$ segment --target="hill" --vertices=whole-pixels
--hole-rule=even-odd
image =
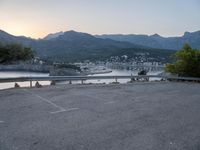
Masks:
[[[38,39],[38,40],[20,36],[14,36],[3,31],[0,31],[0,41],[5,43],[20,43],[26,46],[32,47],[36,52],[39,57],[56,61],[74,62],[86,60],[103,60],[108,59],[114,55],[117,56],[123,55],[125,51],[132,56],[136,52],[141,51],[141,52],[145,51],[146,53],[148,50],[148,55],[152,53],[157,53],[157,58],[161,55],[168,58],[171,53],[170,51],[159,49],[154,49],[147,47],[135,44],[129,42],[125,42],[117,41],[109,39],[101,39],[89,34],[73,31],[62,32],[54,34],[49,35],[43,39]]]
[[[190,45],[194,48],[200,49],[200,31],[195,31],[197,32],[185,32],[183,36],[177,37],[163,37],[157,34],[151,35],[152,36],[145,35],[127,34],[129,35],[117,34],[112,34],[96,35],[96,37],[104,39],[110,39],[118,41],[124,41],[132,43],[137,43],[137,44],[149,47],[163,49],[171,49],[176,50],[181,49],[184,43],[188,43]]]
[[[8,33],[2,30],[0,30],[0,42],[5,43],[20,43],[25,45],[29,45],[35,40],[24,36],[15,36]]]

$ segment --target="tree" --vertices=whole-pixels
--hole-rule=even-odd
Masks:
[[[200,51],[196,49],[192,49],[188,44],[184,44],[183,48],[175,53],[174,57],[175,61],[175,63],[166,65],[166,66],[165,70],[173,74],[177,74],[178,76],[191,77],[200,77]]]
[[[24,47],[20,44],[0,44],[0,63],[8,63],[18,61],[23,61],[31,59],[34,57],[34,53],[30,47]]]

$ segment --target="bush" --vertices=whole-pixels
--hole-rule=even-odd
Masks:
[[[200,51],[196,49],[192,49],[188,44],[185,44],[182,49],[176,52],[174,56],[175,62],[174,64],[170,64],[166,65],[166,66],[165,70],[173,74],[177,74],[178,76],[191,77],[200,77]]]
[[[0,44],[0,63],[8,63],[22,60],[23,61],[31,59],[34,57],[34,53],[31,48],[28,47],[24,47],[20,44],[5,44],[7,45]]]

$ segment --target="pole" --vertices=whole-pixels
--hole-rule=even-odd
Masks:
[[[32,88],[32,80],[30,80],[30,88]]]

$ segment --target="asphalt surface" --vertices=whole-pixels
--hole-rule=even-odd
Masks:
[[[0,91],[0,150],[200,150],[200,84],[194,83],[162,83],[144,83],[120,85],[64,85],[30,89],[13,89]]]

